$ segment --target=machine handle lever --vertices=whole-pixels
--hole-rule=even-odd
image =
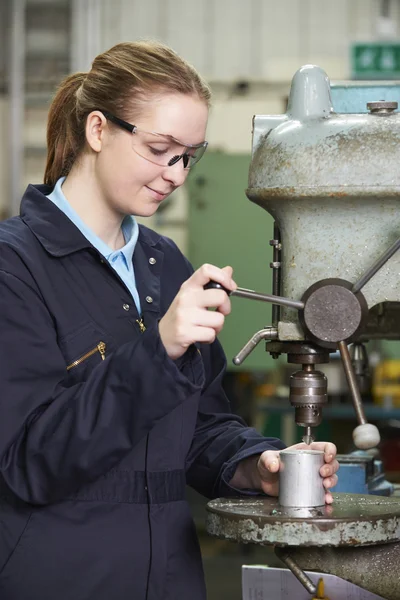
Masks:
[[[346,377],[349,386],[356,415],[359,425],[353,430],[353,441],[357,447],[364,450],[376,447],[380,441],[380,436],[378,428],[374,425],[367,422],[362,400],[347,344],[344,340],[338,343],[338,348],[341,356],[342,362]]]
[[[274,550],[276,555],[289,569],[293,574],[299,581],[308,592],[314,596],[317,592],[317,587],[305,572],[301,568],[294,559],[284,547],[275,546]]]
[[[388,248],[382,256],[375,261],[359,279],[353,286],[352,291],[355,294],[359,292],[368,282],[383,266],[397,251],[400,247],[400,237],[392,246]]]
[[[250,299],[272,303],[273,304],[285,306],[299,310],[304,309],[304,303],[302,302],[279,296],[264,294],[240,287],[233,291],[229,290],[220,284],[214,281],[211,281],[203,287],[206,289],[220,289],[226,292],[230,296],[235,296]]]
[[[237,366],[241,365],[244,361],[255,348],[262,340],[274,340],[278,338],[278,332],[277,328],[273,327],[267,327],[267,328],[260,330],[254,334],[250,340],[246,344],[233,359],[233,364]]]

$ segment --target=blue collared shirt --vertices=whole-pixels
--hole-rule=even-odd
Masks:
[[[66,199],[61,187],[66,177],[61,177],[57,182],[53,191],[48,197],[75,225],[88,240],[107,260],[123,281],[129,290],[135,302],[139,315],[141,314],[141,308],[140,301],[136,285],[135,275],[133,265],[133,255],[137,241],[139,232],[139,228],[137,222],[133,216],[129,215],[124,218],[121,227],[126,244],[120,249],[114,251],[93,232],[82,220]]]

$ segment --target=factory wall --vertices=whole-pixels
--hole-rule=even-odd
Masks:
[[[96,35],[79,37],[84,28],[76,27],[75,56],[76,66],[88,67],[92,56],[123,39],[134,39],[149,37],[160,39],[171,45],[188,59],[211,81],[230,82],[241,79],[276,82],[287,82],[300,64],[317,61],[335,78],[349,77],[349,44],[355,40],[373,40],[380,26],[379,21],[380,2],[373,0],[283,0],[277,2],[270,0],[199,0],[195,2],[184,0],[116,0],[101,0],[97,2],[90,0],[89,5],[91,17],[99,27]],[[392,22],[397,28],[400,10],[397,2],[392,4]]]
[[[52,58],[51,68],[61,63],[66,52],[70,52],[70,70],[88,69],[94,56],[119,41],[143,38],[156,38],[169,44],[195,65],[210,82],[216,95],[209,130],[210,147],[231,153],[248,153],[251,143],[251,118],[254,113],[281,113],[292,75],[301,65],[309,62],[321,65],[333,79],[350,78],[350,43],[359,40],[374,40],[379,35],[396,36],[399,30],[400,4],[392,1],[390,27],[383,28],[379,14],[380,2],[374,0],[282,0],[278,3],[272,0],[198,0],[192,3],[185,0],[49,0],[27,0],[27,7],[31,7],[26,38],[27,70],[31,82],[35,78],[35,91],[40,87],[40,77],[47,84],[55,78],[43,68],[44,59]],[[28,181],[39,181],[43,173],[45,140],[44,129],[49,93],[35,95],[34,103],[27,97],[26,121],[24,125],[25,161],[21,182],[21,192]],[[1,99],[0,127],[5,128],[0,143],[0,210],[7,207],[9,190],[7,158],[9,152],[7,102]],[[5,6],[12,12],[13,1],[3,2],[0,23],[3,64],[9,39]],[[69,5],[72,15],[71,23],[57,15],[55,6]]]

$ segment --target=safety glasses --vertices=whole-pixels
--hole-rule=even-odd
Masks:
[[[186,144],[169,135],[159,134],[155,132],[145,131],[105,111],[101,111],[108,120],[132,134],[132,148],[138,155],[155,164],[162,166],[172,166],[182,159],[183,163],[185,169],[189,169],[195,165],[201,158],[206,150],[208,143],[205,141],[199,144]]]

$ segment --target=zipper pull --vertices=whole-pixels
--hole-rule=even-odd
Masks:
[[[96,353],[99,352],[102,358],[102,360],[105,360],[105,355],[106,345],[107,344],[102,341],[96,345],[96,347],[89,351],[85,354],[67,366],[67,371],[79,365],[87,359],[92,356]]]
[[[100,342],[97,346],[97,348],[101,356],[102,360],[105,360],[105,355],[106,345],[104,342]]]
[[[146,330],[146,327],[143,321],[143,317],[140,317],[142,318],[136,320],[136,322],[139,326],[141,334],[142,332],[143,334]]]

